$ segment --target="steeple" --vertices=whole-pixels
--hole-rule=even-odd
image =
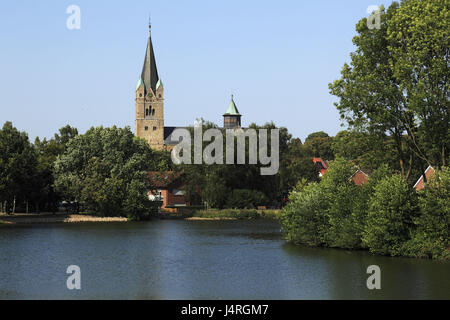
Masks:
[[[226,111],[225,115],[233,115],[240,116],[239,112],[235,104],[234,100],[234,96],[232,94],[231,97],[231,101]]]
[[[239,112],[234,101],[234,96],[232,95],[231,97],[231,101],[224,115],[224,128],[232,128],[241,127],[241,116],[242,116]]]
[[[156,86],[159,80],[158,72],[157,70],[155,57],[152,43],[151,34],[151,25],[149,21],[149,36],[146,51],[144,63],[142,71],[141,78],[143,82],[147,94],[151,87],[154,93],[156,93]]]
[[[164,141],[164,135],[165,131],[164,122],[164,90],[162,82],[159,78],[155,58],[151,35],[151,25],[149,21],[149,33],[145,57],[144,63],[141,76],[137,84],[136,90],[135,121],[135,135],[146,140],[151,148],[157,150],[163,150],[165,146]]]

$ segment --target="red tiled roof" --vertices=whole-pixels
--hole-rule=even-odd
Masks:
[[[315,164],[319,164],[320,176],[323,176],[326,172],[328,168],[328,163],[324,161],[320,158],[313,157],[313,161]]]
[[[318,158],[314,157],[313,160],[314,163],[320,163],[323,168],[325,169],[329,168],[328,167],[327,163],[320,158]]]
[[[368,182],[368,174],[367,174],[363,171],[359,169],[351,176],[353,177],[349,178],[357,185],[360,186]]]
[[[178,179],[181,175],[181,173],[172,171],[164,172],[152,171],[147,173],[150,185],[153,187],[158,188],[166,188],[172,183]]]
[[[414,184],[414,188],[418,191],[422,190],[424,187],[424,179],[423,174],[417,181],[415,185]],[[426,169],[425,174],[427,181],[431,178],[435,171],[436,170],[432,167],[430,166]]]

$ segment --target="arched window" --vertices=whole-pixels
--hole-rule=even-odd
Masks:
[[[155,113],[155,109],[152,110],[152,114],[154,117]]]
[[[149,110],[150,109],[146,108],[146,116],[150,115],[149,114]]]

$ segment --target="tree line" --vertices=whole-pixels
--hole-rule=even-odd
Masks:
[[[152,150],[144,140],[134,136],[129,128],[105,127],[92,128],[83,134],[79,134],[77,129],[68,125],[62,128],[49,140],[37,137],[33,144],[29,141],[27,133],[21,132],[7,121],[0,130],[0,199],[2,212],[56,212],[63,203],[76,212],[82,209],[92,213],[107,216],[128,216],[140,219],[150,210],[154,209],[148,201],[147,192],[152,189],[146,177],[147,171],[182,171],[187,201],[194,205],[207,203],[212,208],[255,208],[259,206],[281,206],[283,200],[301,177],[313,182],[318,179],[318,171],[312,160],[313,156],[332,156],[331,145],[333,138],[322,132],[312,133],[303,144],[299,138],[293,138],[286,128],[280,128],[280,168],[278,174],[273,176],[261,176],[258,165],[173,165],[169,152]],[[274,129],[276,124],[270,123],[260,128]],[[217,126],[207,121],[204,129]],[[250,128],[259,128],[255,123]]]
[[[30,143],[27,134],[18,130],[10,122],[6,122],[0,132],[0,211],[15,213],[18,209],[22,212],[56,212],[64,202],[68,209],[78,212],[82,209],[90,213],[103,216],[123,216],[138,220],[146,218],[154,207],[148,199],[147,192],[150,187],[146,178],[147,171],[169,169],[169,156],[151,149],[145,141],[134,136],[129,127],[123,128],[91,128],[84,134],[78,134],[78,130],[68,125],[64,127],[50,140],[36,138],[34,143]]]

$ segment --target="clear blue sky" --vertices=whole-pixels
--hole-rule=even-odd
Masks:
[[[159,73],[165,87],[165,126],[187,126],[200,117],[222,125],[222,115],[228,106],[230,94],[234,93],[237,106],[243,116],[243,125],[273,121],[279,126],[286,126],[294,136],[303,139],[310,133],[323,130],[334,136],[341,129],[339,115],[332,103],[337,99],[329,94],[328,83],[339,77],[340,70],[354,48],[351,42],[357,21],[368,15],[366,11],[369,5],[380,4],[372,0],[323,1],[205,0],[125,1],[81,0],[63,1],[59,0],[31,1],[1,1],[0,8],[0,122],[10,121],[21,130],[27,131],[32,142],[36,136],[51,137],[60,127],[69,124],[84,132],[92,126],[130,126],[134,131],[134,90],[142,68],[148,32],[148,16],[150,11],[152,22],[152,36]],[[66,28],[67,7],[74,4],[81,8],[81,30],[70,30]]]

